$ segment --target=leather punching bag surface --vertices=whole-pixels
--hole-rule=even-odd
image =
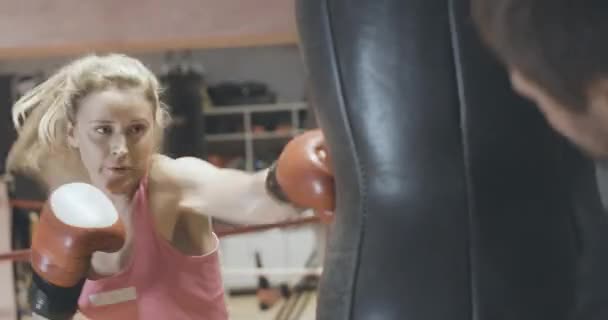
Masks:
[[[318,320],[374,319],[389,320],[474,320],[606,319],[606,247],[608,231],[594,182],[593,166],[550,129],[535,108],[512,92],[505,71],[481,44],[472,25],[467,0],[298,0],[296,8],[302,51],[313,88],[318,119],[336,164],[337,214],[329,243],[318,303]]]

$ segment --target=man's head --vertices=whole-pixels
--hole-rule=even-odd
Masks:
[[[608,2],[600,0],[584,0],[580,1],[560,0],[472,0],[472,11],[475,22],[485,43],[490,46],[508,69],[514,89],[522,95],[534,101],[553,127],[587,152],[598,158],[608,158],[608,40]]]

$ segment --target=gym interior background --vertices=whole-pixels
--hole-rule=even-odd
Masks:
[[[216,165],[253,171],[268,166],[288,140],[303,129],[315,127],[308,82],[299,50],[292,0],[185,0],[163,1],[159,0],[101,1],[58,0],[46,2],[30,0],[12,1],[0,1],[0,168],[4,168],[4,160],[15,135],[10,116],[10,105],[25,91],[41,81],[63,63],[87,53],[122,52],[139,58],[159,76],[167,90],[164,98],[178,124],[167,135],[165,150],[170,156],[191,155],[206,159]],[[286,226],[266,226],[262,228],[239,228],[215,220],[216,231],[221,235],[221,254],[224,280],[231,319],[314,319],[315,294],[322,265],[327,227],[313,219],[303,219]],[[29,201],[40,201],[45,197],[33,182],[18,176],[14,189],[8,192],[12,199],[28,201],[10,202],[0,194],[0,320],[28,319],[29,309],[25,296],[30,274],[28,262],[7,260],[2,254],[27,248],[37,220],[37,211]],[[598,183],[605,208],[608,198],[608,171],[598,167]]]
[[[23,92],[39,83],[65,62],[88,53],[120,52],[139,58],[159,76],[165,89],[164,100],[170,107],[175,124],[167,133],[165,152],[173,156],[197,156],[220,166],[252,171],[267,167],[288,140],[303,129],[316,127],[310,108],[308,86],[297,42],[292,1],[273,0],[253,1],[240,0],[206,1],[115,1],[83,2],[75,0],[60,0],[48,4],[35,1],[12,2],[3,0],[0,5],[0,165],[4,169],[4,160],[15,135],[10,115],[10,106]],[[231,319],[314,319],[315,291],[322,264],[326,227],[313,219],[304,218],[289,225],[247,229],[215,221],[216,232],[221,235],[221,259]],[[14,188],[7,193],[13,201],[6,211],[0,210],[0,254],[28,248],[32,231],[36,225],[38,210],[27,201],[41,201],[46,196],[33,182],[23,177],[16,177]],[[0,260],[0,319],[28,319],[29,309],[25,293],[31,277],[28,262]]]

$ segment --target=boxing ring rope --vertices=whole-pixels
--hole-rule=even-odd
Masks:
[[[21,262],[25,262],[29,261],[30,257],[30,250],[28,249],[23,249],[21,250],[15,250],[11,252],[0,254],[0,263],[5,262],[3,261]]]
[[[214,231],[219,238],[250,233],[260,232],[274,229],[294,227],[310,224],[316,224],[322,222],[320,218],[316,216],[312,216],[310,217],[304,217],[284,222],[271,224],[251,225],[219,228]],[[0,263],[8,261],[19,262],[24,262],[29,261],[30,249],[23,249],[4,253],[0,253]],[[21,209],[39,211],[45,203],[39,201],[29,200],[11,199],[9,202],[11,208],[16,208]],[[283,272],[301,274],[293,270],[291,271],[286,271],[283,269],[277,269],[276,272]],[[314,273],[314,270],[305,269],[299,269],[305,273],[303,274]]]
[[[222,274],[227,275],[247,276],[251,275],[256,276],[264,276],[283,275],[292,276],[290,275],[307,276],[321,276],[323,269],[321,268],[262,268],[258,269],[246,268],[222,268]]]
[[[31,200],[26,200],[12,199],[8,201],[11,208],[17,208],[27,210],[33,210],[37,211],[41,209],[43,205],[43,202]]]
[[[273,320],[298,319],[311,300],[313,295],[311,288],[316,288],[316,280],[322,275],[323,267],[295,268],[264,268],[258,265],[258,268],[223,268],[221,273],[225,276],[251,276],[258,277],[258,280],[270,276],[298,276],[302,278],[288,290],[281,287],[273,288],[258,287],[256,293],[260,305],[271,306],[279,302],[278,311]],[[214,226],[214,231],[219,238],[234,236],[282,228],[290,228],[313,224],[322,224],[326,221],[315,215],[298,218],[280,223],[256,225],[232,226],[220,222]],[[30,263],[30,249],[21,249],[0,254],[0,263]],[[17,208],[31,212],[41,210],[44,204],[40,201],[15,199],[9,199],[9,208],[13,209]],[[283,290],[287,290],[290,294],[286,295]],[[281,286],[286,286],[285,282]]]
[[[263,275],[267,276],[278,275],[302,275],[300,276],[314,275],[319,276],[322,272],[322,268],[264,268],[260,269],[246,268],[226,268],[222,270],[222,274],[226,275],[249,276],[259,276]],[[30,254],[30,249],[23,249],[21,250],[15,250],[11,252],[3,254],[0,254],[0,263],[5,261],[20,262],[29,262]]]

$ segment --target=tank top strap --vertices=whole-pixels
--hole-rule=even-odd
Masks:
[[[149,164],[146,168],[146,169],[140,183],[140,187],[143,187],[147,192],[149,180],[150,165]]]
[[[133,209],[136,211],[141,211],[142,207],[146,207],[147,201],[148,195],[147,197],[148,189],[148,170],[146,170],[146,171],[140,180],[138,185],[137,190],[134,196],[134,205]]]
[[[149,180],[149,174],[151,165],[147,165],[143,175],[140,180],[137,191],[135,195],[135,206],[136,204],[135,210],[140,211],[148,211],[148,204]]]
[[[135,232],[139,233],[135,240],[154,234],[155,223],[153,217],[150,212],[148,195],[149,191],[149,176],[147,169],[140,181],[138,189],[135,195],[133,210],[133,216],[136,221],[135,226]],[[146,239],[147,242],[149,239]]]

